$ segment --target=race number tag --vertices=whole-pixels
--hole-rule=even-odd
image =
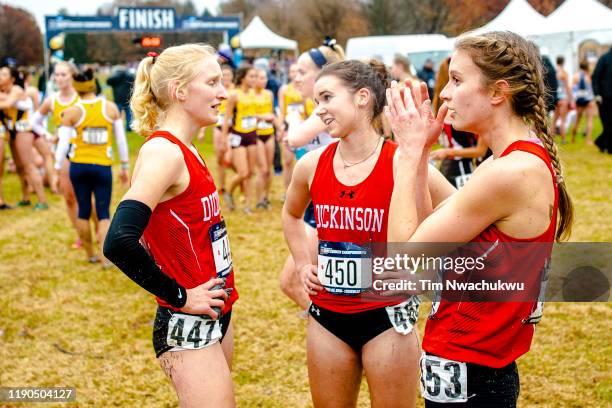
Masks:
[[[85,144],[102,145],[107,144],[108,140],[108,133],[106,128],[84,128],[82,133],[83,135],[83,140]]]
[[[300,117],[304,112],[304,104],[300,102],[301,103],[296,103],[288,104],[287,107],[287,114],[294,112],[300,114]]]
[[[224,121],[224,114],[218,114],[218,119],[216,125],[217,126],[222,126]]]
[[[458,403],[467,401],[467,367],[465,363],[446,359],[439,357],[423,353],[420,360],[421,374],[421,391],[424,398],[430,401],[438,403]]]
[[[406,335],[411,332],[418,318],[418,312],[420,300],[417,296],[412,296],[411,298],[397,305],[385,307],[391,323],[396,331],[401,334]]]
[[[241,136],[231,133],[230,132],[229,137],[231,147],[239,147],[241,143]]]
[[[15,123],[15,130],[18,132],[27,132],[31,131],[31,126],[28,120],[20,120]]]
[[[467,182],[469,179],[471,175],[472,174],[463,174],[465,175],[460,175],[455,177],[455,184],[458,189],[462,188]]]
[[[273,127],[272,123],[264,121],[260,121],[257,125],[257,129],[262,130],[272,129]]]
[[[245,116],[247,117],[243,117],[241,122],[241,126],[244,130],[256,128],[257,124],[257,118],[253,116]]]
[[[369,248],[352,243],[341,242],[319,241],[318,264],[318,278],[324,288],[331,293],[342,295],[355,295],[367,290],[371,285],[371,266],[372,262],[371,255]]]
[[[179,313],[174,313],[170,319],[168,324],[167,345],[174,347],[179,347],[185,349],[197,349],[209,346],[220,340],[222,336],[220,320],[212,320],[208,317],[197,316]]]
[[[226,226],[224,221],[222,221],[210,227],[209,232],[215,264],[217,277],[223,277],[229,274],[232,269],[232,260]]]

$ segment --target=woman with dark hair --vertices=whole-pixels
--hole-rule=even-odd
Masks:
[[[368,381],[372,407],[415,407],[419,349],[415,325],[418,315],[419,298],[413,297],[397,300],[370,295],[366,266],[373,256],[368,249],[371,243],[386,243],[388,211],[394,182],[396,144],[385,139],[376,125],[385,105],[385,93],[389,76],[383,64],[379,62],[342,61],[325,66],[318,75],[314,87],[314,98],[318,105],[315,111],[330,136],[338,141],[308,153],[297,162],[283,210],[283,228],[304,290],[310,297],[307,342],[307,354],[310,388],[315,407],[348,407],[356,406],[363,370]],[[318,258],[314,263],[302,218],[311,200],[318,239]],[[438,172],[432,172],[432,201],[437,205],[440,190],[448,194],[454,189]],[[421,180],[427,185],[430,180],[425,177]]]
[[[124,125],[117,107],[114,103],[96,95],[96,84],[93,70],[89,68],[73,74],[73,86],[80,98],[76,104],[64,110],[61,116],[61,124],[57,132],[59,140],[55,158],[57,171],[61,168],[68,153],[70,161],[70,178],[77,199],[78,215],[76,223],[77,230],[89,262],[96,263],[100,261],[93,248],[91,230],[89,221],[92,209],[92,194],[95,198],[95,208],[98,219],[97,238],[100,248],[100,252],[110,224],[110,206],[112,191],[112,177],[113,151],[111,134],[115,136],[121,161],[120,181],[126,185],[128,181],[129,164],[128,149]],[[109,267],[110,263],[103,258],[103,267]]]
[[[235,208],[233,194],[237,187],[243,186],[246,202],[243,211],[247,214],[251,214],[254,197],[254,188],[252,180],[257,164],[257,103],[253,89],[257,78],[256,70],[250,66],[243,66],[236,71],[235,82],[236,86],[227,99],[224,120],[222,127],[222,134],[231,153],[231,160],[237,174],[231,182],[223,197],[231,211]]]
[[[0,99],[0,119],[5,132],[9,137],[11,149],[21,182],[22,188],[22,200],[16,205],[21,206],[30,206],[28,186],[32,188],[38,199],[38,203],[34,207],[35,211],[48,209],[47,199],[44,191],[43,180],[34,162],[33,152],[34,144],[34,135],[28,117],[28,111],[31,105],[27,103],[27,99],[24,89],[23,77],[17,68],[5,66],[0,69],[0,91],[4,94]]]

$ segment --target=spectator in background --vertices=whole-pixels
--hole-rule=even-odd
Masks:
[[[393,78],[399,82],[403,84],[407,79],[414,80],[414,76],[411,70],[411,64],[409,59],[403,55],[397,54],[394,58],[393,64],[391,72]]]
[[[549,113],[555,110],[558,100],[557,91],[558,87],[558,83],[556,71],[549,57],[547,56],[543,50],[542,53],[541,58],[544,69],[544,73],[543,78],[545,89],[545,101],[547,110]]]
[[[556,60],[557,64],[556,71],[556,75],[558,83],[557,92],[557,103],[555,111],[553,115],[553,130],[557,125],[557,123],[560,119],[558,135],[560,135],[562,144],[567,143],[566,138],[567,117],[570,110],[574,109],[574,101],[570,83],[569,77],[563,66],[565,60],[563,56],[558,56]]]
[[[107,80],[107,84],[112,87],[114,100],[121,112],[125,112],[125,118],[126,128],[129,132],[131,129],[132,114],[129,106],[129,102],[135,77],[134,73],[123,66],[117,66],[108,78]]]
[[[602,132],[595,142],[601,152],[612,153],[612,46],[609,51],[600,57],[593,74],[592,80],[593,90],[598,106],[603,128]]]
[[[593,121],[596,110],[592,85],[592,79],[590,74],[588,61],[585,59],[579,63],[579,72],[575,74],[572,83],[576,106],[576,119],[572,128],[572,143],[574,142],[583,114],[586,118],[585,141],[587,145],[593,145],[592,134]]]
[[[432,99],[434,94],[435,80],[435,73],[433,65],[433,61],[431,59],[427,59],[424,64],[422,68],[418,73],[418,78],[427,84],[429,98]]]

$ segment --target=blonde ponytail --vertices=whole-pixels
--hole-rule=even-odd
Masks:
[[[151,87],[151,77],[150,73],[153,63],[154,57],[147,57],[140,62],[138,67],[132,95],[130,101],[130,105],[133,115],[133,119],[131,125],[132,129],[143,136],[147,137],[153,133],[157,124],[159,115],[159,107]]]
[[[175,92],[183,88],[200,73],[200,64],[204,58],[215,57],[216,52],[213,47],[203,44],[185,44],[168,48],[156,57],[148,56],[141,61],[138,68],[130,104],[133,114],[132,128],[141,135],[147,137],[154,132],[163,116],[175,99],[170,93],[170,85],[175,82],[177,87],[172,89]]]

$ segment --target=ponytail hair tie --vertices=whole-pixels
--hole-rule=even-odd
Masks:
[[[152,57],[153,59],[152,63],[154,64],[156,62],[156,58],[160,55],[156,52],[152,51],[147,53],[147,57]]]
[[[322,45],[332,48],[333,51],[335,45],[337,44],[336,39],[333,38],[329,36],[326,36],[324,41]]]

